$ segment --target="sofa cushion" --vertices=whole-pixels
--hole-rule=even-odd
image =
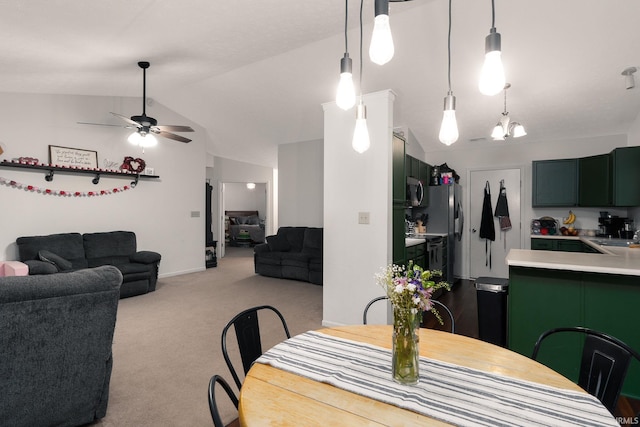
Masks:
[[[149,264],[161,261],[161,256],[159,253],[151,251],[140,251],[130,256],[130,260],[133,262]]]
[[[310,228],[305,229],[304,239],[304,243],[302,251],[304,253],[312,255],[315,257],[322,257],[323,245],[323,228]]]
[[[282,260],[283,256],[288,256],[289,252],[266,252],[260,254],[259,258],[257,258],[255,262],[260,264],[277,265],[281,265]]]
[[[309,255],[301,253],[289,253],[282,257],[282,262],[280,263],[284,266],[294,266],[302,268],[308,268],[310,257]]]
[[[48,262],[43,261],[39,260],[25,260],[24,263],[28,266],[29,270],[29,275],[38,275],[58,273],[59,272],[56,266]]]
[[[275,235],[266,237],[268,247],[269,247],[270,251],[275,252],[287,252],[291,250],[291,246],[286,238],[282,236]]]
[[[78,233],[62,233],[43,236],[34,236],[20,237],[15,240],[18,248],[20,261],[24,262],[28,260],[40,260],[38,251],[47,250],[71,262],[74,269],[86,268],[87,265],[82,235]]]
[[[58,271],[64,271],[71,270],[73,266],[71,262],[56,254],[50,251],[46,250],[40,250],[38,254],[41,261],[47,262],[55,266]]]
[[[295,252],[301,252],[303,247],[304,237],[305,231],[307,227],[280,227],[276,235],[280,237],[285,237],[289,243],[291,247],[290,251]]]
[[[111,232],[87,233],[82,236],[84,244],[84,248],[87,259],[120,256],[128,257],[132,255],[136,252],[136,237],[135,233],[126,231],[115,231]]]

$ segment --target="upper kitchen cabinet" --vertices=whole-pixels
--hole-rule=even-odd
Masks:
[[[577,159],[563,159],[557,160],[532,161],[532,207],[557,207],[576,206],[578,199],[578,163]]]
[[[635,146],[633,147],[624,147],[615,149],[611,152],[613,172],[613,205],[622,207],[640,206],[640,147]]]
[[[585,207],[605,207],[612,206],[613,202],[613,197],[612,160],[614,156],[606,153],[601,155],[591,156],[578,159],[578,174],[579,178],[578,191],[578,205]]]

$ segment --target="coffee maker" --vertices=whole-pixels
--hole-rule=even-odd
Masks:
[[[600,212],[598,237],[619,238],[631,238],[633,235],[632,225],[633,221],[628,219],[610,215],[608,212]]]

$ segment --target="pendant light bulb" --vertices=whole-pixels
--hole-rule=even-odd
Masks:
[[[342,110],[348,110],[355,105],[356,97],[352,74],[352,60],[346,52],[341,60],[341,70],[340,79],[337,90],[336,99],[336,103]]]
[[[491,28],[490,33],[485,40],[485,60],[481,72],[479,87],[480,92],[485,95],[492,96],[503,90],[506,82],[503,64],[501,58],[501,35],[497,33],[495,28]]]
[[[448,146],[457,141],[459,134],[455,112],[455,98],[450,91],[449,93],[444,99],[444,109],[443,118],[439,134],[439,140],[444,144]]]
[[[375,12],[374,27],[369,51],[370,59],[375,63],[379,65],[383,65],[390,61],[394,55],[394,47],[393,40],[389,23],[389,15],[388,11],[389,7],[388,0],[375,0]]]
[[[370,140],[366,120],[366,108],[361,101],[357,106],[356,115],[356,123],[352,143],[352,148],[357,152],[361,154],[368,150],[370,146]]]

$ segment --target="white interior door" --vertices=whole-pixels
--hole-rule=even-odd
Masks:
[[[521,169],[494,169],[470,171],[469,182],[470,211],[468,217],[468,221],[470,233],[469,250],[469,274],[471,278],[475,278],[484,276],[493,277],[508,278],[508,268],[504,259],[511,248],[521,248]],[[487,242],[479,237],[486,182],[489,182],[491,198],[491,209],[495,232],[495,241]],[[501,231],[499,219],[494,216],[500,190],[500,181],[504,181],[510,219],[512,228],[507,231]]]

